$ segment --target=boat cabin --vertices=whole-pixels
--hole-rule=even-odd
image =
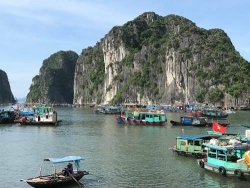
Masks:
[[[193,117],[191,116],[183,116],[185,117],[180,117],[180,121],[182,124],[191,125],[193,121]]]
[[[204,145],[207,149],[207,155],[208,159],[206,160],[209,160],[209,158],[212,158],[221,160],[226,161],[237,162],[237,160],[242,158],[243,157],[246,150],[242,148],[235,149],[231,147],[232,148],[229,148],[218,146],[209,143]]]
[[[151,123],[164,122],[166,121],[166,115],[163,113],[154,113],[144,112],[140,112],[139,114],[139,118],[138,116],[139,120],[140,120]]]
[[[207,122],[207,118],[205,117],[199,117],[187,116],[184,116],[180,117],[180,123],[184,124],[185,125],[201,124],[206,124]]]
[[[193,135],[195,136],[182,135],[184,136],[178,136],[176,139],[176,149],[180,151],[189,152],[194,152],[194,153],[198,152],[202,152],[206,151],[203,149],[206,148],[202,145],[205,143],[209,143],[210,139],[220,137],[216,135],[211,135],[197,136]]]
[[[42,106],[34,107],[33,106],[34,118],[35,119],[31,118],[30,119],[31,121],[35,120],[37,122],[56,122],[57,120],[57,112],[53,110],[53,108],[49,106],[43,105]]]
[[[212,117],[221,118],[225,118],[229,115],[221,110],[213,109],[206,109],[202,111],[202,115],[204,116],[214,118]]]
[[[101,106],[101,108],[100,112],[104,114],[120,114],[122,110],[122,107],[120,106]]]

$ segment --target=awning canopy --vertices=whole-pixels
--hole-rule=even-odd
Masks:
[[[30,111],[21,111],[20,110],[19,115],[30,116],[34,115],[34,112]]]
[[[85,158],[78,156],[66,156],[68,157],[60,158],[52,158],[44,159],[44,161],[51,161],[53,163],[59,163],[70,162],[83,160]]]
[[[181,135],[183,136],[178,136],[177,139],[184,139],[191,140],[200,139],[211,138],[220,137],[217,135]]]

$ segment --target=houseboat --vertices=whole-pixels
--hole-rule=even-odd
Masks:
[[[40,106],[35,106],[31,109],[33,109],[33,114],[30,116],[25,116],[21,118],[20,118],[18,122],[22,125],[57,125],[62,121],[57,119],[57,112],[51,107],[46,105],[42,105]]]
[[[126,111],[124,115],[116,115],[115,118],[118,123],[127,124],[144,125],[164,125],[167,121],[166,115],[163,113],[159,111],[157,112],[151,112],[153,111],[147,112],[142,112],[134,111],[133,115],[128,115],[130,114]]]
[[[204,117],[200,117],[186,116],[181,116],[180,119],[180,121],[176,121],[172,120],[169,122],[174,126],[190,126],[203,127],[208,126],[208,118]]]
[[[177,155],[192,156],[198,158],[202,158],[206,156],[206,148],[202,145],[205,143],[209,143],[211,139],[218,138],[222,135],[214,135],[210,134],[212,135],[186,135],[178,136],[176,139],[176,145],[172,148],[173,152],[179,154]]]
[[[237,177],[244,180],[250,180],[250,155],[249,138],[240,139],[242,138],[238,139],[232,139],[227,143],[224,142],[223,144],[219,142],[215,143],[204,143],[203,146],[206,150],[206,156],[202,159],[197,159],[197,162],[200,167],[203,168],[208,171],[219,174],[223,176],[232,177]]]

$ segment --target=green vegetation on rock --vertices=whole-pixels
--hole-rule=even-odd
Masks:
[[[73,103],[73,93],[74,77],[75,67],[78,56],[75,52],[71,51],[60,51],[50,56],[50,57],[42,62],[43,64],[38,75],[33,78],[29,93],[28,93],[26,101],[34,103]]]

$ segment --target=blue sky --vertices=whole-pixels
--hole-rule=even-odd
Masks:
[[[93,46],[111,30],[115,26],[121,26],[125,23],[134,19],[138,16],[145,12],[152,11],[161,16],[166,16],[170,14],[174,14],[182,16],[196,23],[196,26],[207,29],[218,28],[222,29],[227,33],[236,49],[242,56],[242,57],[250,62],[250,0],[145,0],[123,0],[125,1],[113,0],[14,0],[0,0],[0,68],[7,73],[13,94],[18,98],[26,97],[34,76],[38,75],[43,61],[51,55],[61,50],[72,50],[80,55],[81,51],[89,46]]]

